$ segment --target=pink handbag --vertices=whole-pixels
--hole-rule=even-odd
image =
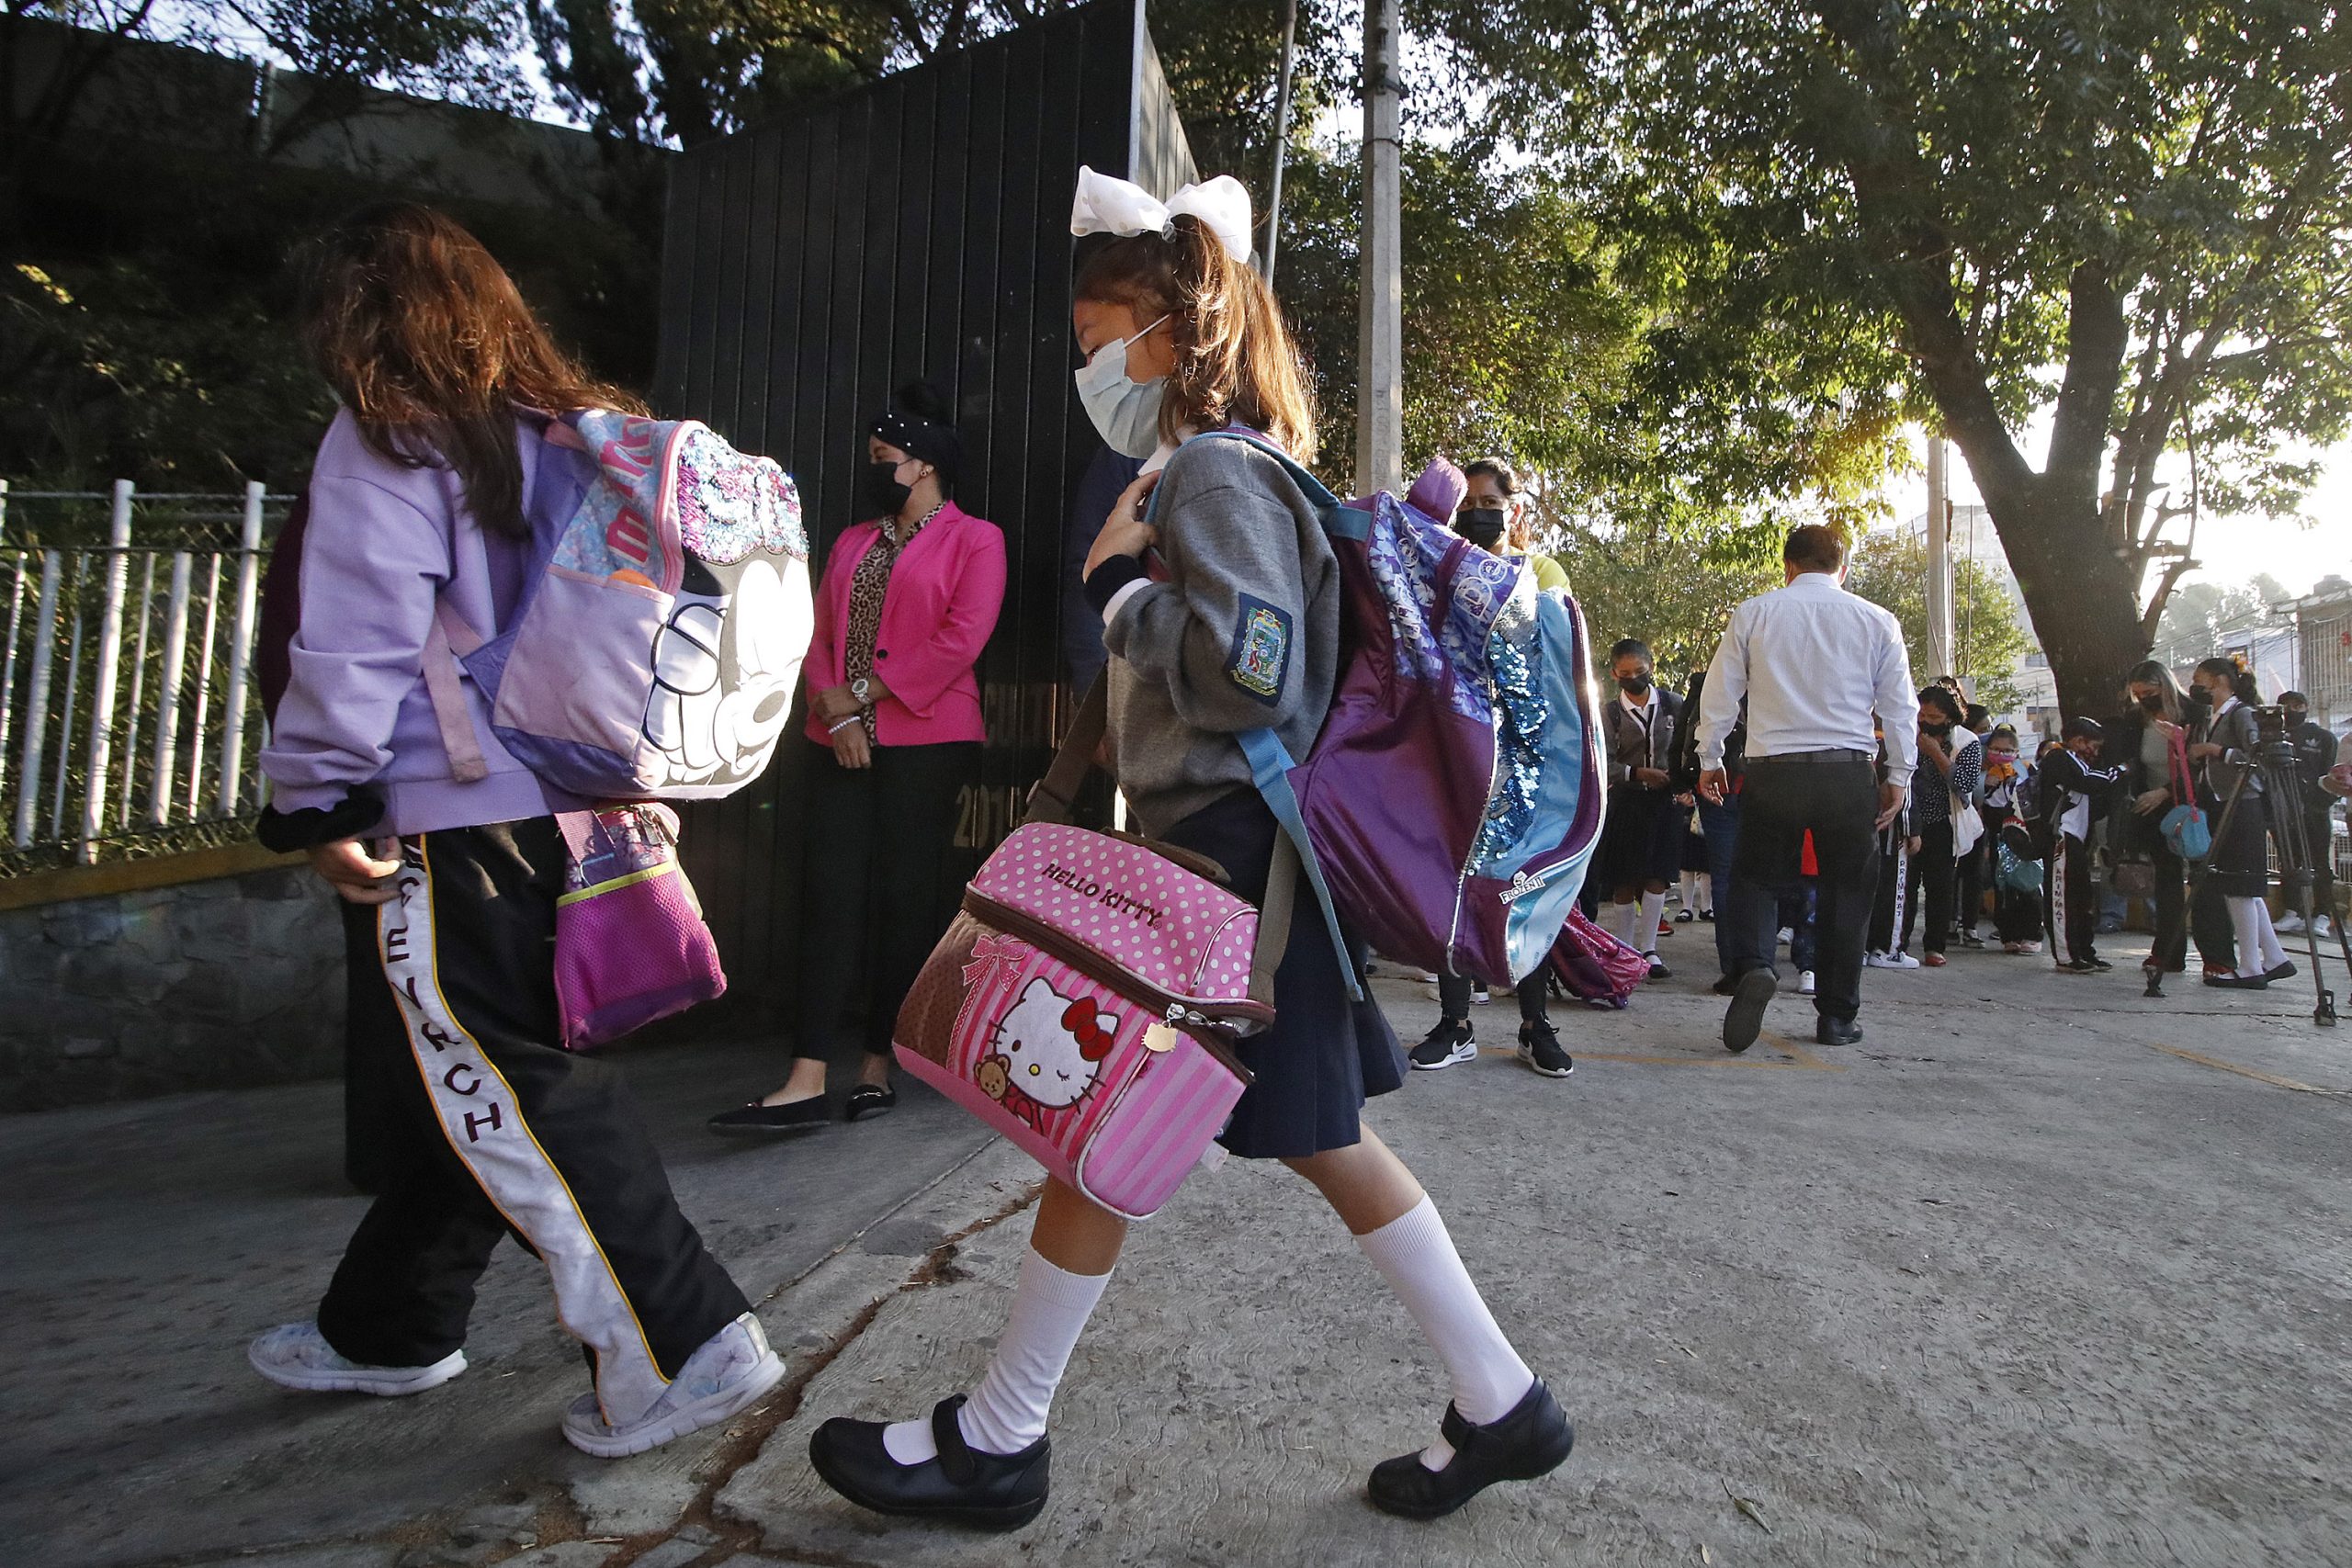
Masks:
[[[555,978],[565,1050],[582,1050],[604,1043],[724,993],[726,983],[715,943],[675,851],[676,817],[664,807],[641,803],[557,815],[567,846],[566,891],[558,897],[555,951]]]
[[[959,913],[908,995],[894,1030],[897,1061],[1025,1150],[1054,1176],[1110,1212],[1138,1219],[1157,1212],[1209,1149],[1251,1077],[1227,1043],[1272,1021],[1272,975],[1286,939],[1298,860],[1278,834],[1266,916],[1217,883],[1218,868],[1186,852],[1069,826],[1059,820],[1102,730],[1102,695],[1096,691],[1032,804],[1029,820],[1012,833],[969,884]]]

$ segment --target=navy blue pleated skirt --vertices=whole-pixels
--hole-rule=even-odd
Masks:
[[[1361,1142],[1360,1111],[1367,1098],[1400,1088],[1407,1069],[1402,1046],[1366,986],[1363,1001],[1352,1001],[1315,896],[1303,880],[1296,893],[1290,937],[1275,977],[1276,1022],[1270,1030],[1236,1043],[1236,1053],[1257,1077],[1237,1104],[1219,1142],[1233,1155],[1251,1158],[1297,1158]],[[1254,789],[1242,788],[1176,824],[1161,839],[1215,860],[1227,870],[1234,892],[1258,904],[1263,897],[1278,824]],[[1351,961],[1361,976],[1368,955],[1363,944],[1348,932]]]

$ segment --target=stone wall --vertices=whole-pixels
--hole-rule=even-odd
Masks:
[[[0,911],[0,1111],[32,1110],[189,1089],[283,1082],[340,1073],[345,996],[341,919],[333,896],[307,868],[280,866],[235,875]]]

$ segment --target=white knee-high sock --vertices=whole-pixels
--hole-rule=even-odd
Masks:
[[[2256,912],[2260,901],[2251,897],[2227,897],[2224,901],[2232,920],[2236,949],[2236,976],[2244,976],[2266,973],[2262,943],[2262,930]]]
[[[1104,1290],[1110,1275],[1080,1275],[1059,1269],[1032,1248],[1024,1258],[1010,1314],[987,1372],[957,1416],[964,1439],[978,1450],[997,1454],[1017,1453],[1045,1435],[1051,1400],[1077,1341]],[[892,1425],[884,1431],[885,1449],[897,1462],[913,1466],[936,1456],[935,1442],[928,1417]]]
[[[1432,1201],[1425,1196],[1417,1206],[1393,1222],[1355,1238],[1364,1254],[1377,1267],[1449,1370],[1455,1408],[1473,1425],[1486,1425],[1510,1414],[1532,1386],[1534,1376],[1504,1336],[1466,1270]],[[1431,1470],[1442,1469],[1452,1457],[1452,1447],[1441,1439],[1421,1456]]]
[[[1712,873],[1701,872],[1694,874],[1699,892],[1698,906],[1699,912],[1710,914],[1714,912],[1714,891]]]
[[[1686,869],[1679,875],[1680,907],[1694,912],[1699,908],[1698,890],[1699,873]]]
[[[2266,974],[2288,961],[2288,953],[2278,940],[2267,903],[2260,898],[2251,900],[2257,921],[2259,941],[2261,944],[2261,968]]]
[[[1666,896],[1661,892],[1645,894],[1640,901],[1639,911],[1641,941],[1634,944],[1639,952],[1651,953],[1657,950],[1659,938],[1660,921]]]
[[[1641,905],[1637,901],[1610,904],[1607,928],[1611,934],[1639,951],[1646,951],[1655,943],[1638,942],[1636,930]]]

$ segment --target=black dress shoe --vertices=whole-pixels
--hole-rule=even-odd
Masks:
[[[1534,1479],[1547,1473],[1566,1461],[1574,1446],[1574,1429],[1544,1382],[1538,1378],[1517,1405],[1500,1420],[1483,1426],[1472,1426],[1450,1404],[1441,1425],[1441,1433],[1455,1452],[1442,1471],[1430,1471],[1417,1452],[1385,1461],[1373,1470],[1368,1485],[1369,1499],[1385,1512],[1409,1518],[1432,1519],[1453,1513],[1486,1487],[1498,1481]]]
[[[772,1136],[800,1133],[821,1127],[831,1120],[828,1098],[821,1095],[771,1107],[756,1101],[716,1115],[706,1124],[713,1134],[729,1136]]]
[[[910,1467],[891,1458],[883,1443],[884,1424],[836,1417],[822,1423],[810,1437],[810,1461],[821,1478],[840,1495],[861,1506],[888,1515],[939,1519],[992,1530],[1014,1530],[1031,1522],[1042,1509],[1048,1495],[1050,1439],[1043,1437],[1015,1455],[1000,1456],[971,1449],[963,1435],[956,1415],[967,1399],[959,1394],[938,1403],[930,1420],[939,1454],[933,1459]]]
[[[2263,989],[2268,983],[2267,976],[2261,975],[2217,976],[2210,972],[2202,977],[2202,983],[2210,987]]]
[[[1816,1043],[1839,1046],[1858,1043],[1863,1037],[1863,1031],[1858,1023],[1851,1020],[1842,1020],[1824,1016],[1819,1020],[1816,1030]]]
[[[860,1084],[849,1092],[844,1100],[844,1121],[854,1122],[865,1117],[883,1114],[895,1108],[899,1100],[895,1088],[883,1085]]]
[[[2267,982],[2278,981],[2293,977],[2298,972],[2292,961],[2283,961],[2280,964],[2266,972],[2262,977]]]
[[[1751,969],[1738,977],[1722,1025],[1722,1040],[1727,1050],[1736,1055],[1748,1049],[1758,1034],[1767,1007],[1777,989],[1777,978],[1772,969]]]

